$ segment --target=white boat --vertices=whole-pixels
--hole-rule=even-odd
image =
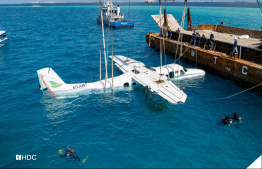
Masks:
[[[168,80],[179,80],[191,78],[202,76],[204,76],[206,72],[200,69],[184,68],[180,65],[176,64],[169,64],[167,65],[163,65],[161,68],[161,75]],[[159,75],[160,73],[160,67],[151,67],[150,69],[157,72]]]
[[[67,84],[56,74],[52,68],[45,68],[37,71],[41,91],[42,90],[48,89],[50,93],[57,97],[75,96],[92,92],[102,91],[106,89],[112,89],[112,84],[114,85],[113,89],[116,90],[129,88],[133,88],[137,86],[142,85],[151,91],[159,95],[170,103],[175,104],[179,103],[181,104],[186,101],[187,95],[180,89],[170,81],[165,78],[159,76],[157,72],[147,68],[143,63],[123,56],[118,55],[113,57],[114,62],[117,66],[124,74],[116,77],[105,80],[101,80],[93,83],[87,83]],[[112,58],[111,56],[108,57]]]
[[[32,5],[34,6],[30,6],[33,7],[42,7],[39,5]]]
[[[0,31],[0,47],[4,46],[8,41],[8,39],[6,35],[6,32],[4,31]]]

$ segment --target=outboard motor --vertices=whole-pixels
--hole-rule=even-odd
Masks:
[[[235,112],[234,111],[232,118],[235,120],[241,120],[241,117]]]
[[[221,119],[224,124],[228,124],[232,123],[233,120],[228,116],[230,115],[226,115],[224,119],[224,117],[221,118],[223,119]]]

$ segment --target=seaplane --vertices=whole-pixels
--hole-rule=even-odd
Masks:
[[[97,81],[98,82],[88,83],[66,84],[56,73],[52,68],[45,68],[37,71],[39,82],[39,88],[42,90],[47,90],[56,97],[76,94],[89,92],[93,92],[107,90],[111,89],[115,90],[119,90],[127,88],[134,88],[140,85],[145,87],[152,92],[158,94],[169,102],[173,104],[184,104],[188,96],[174,84],[166,79],[165,76],[160,76],[158,72],[147,68],[144,63],[120,55],[108,56],[114,60],[117,66],[123,73],[122,75],[115,77]]]
[[[45,68],[37,71],[39,82],[39,88],[42,90],[47,90],[56,97],[71,96],[77,96],[82,94],[91,93],[97,93],[108,90],[112,89],[116,91],[120,90],[131,89],[142,86],[154,93],[158,94],[169,102],[173,104],[184,104],[187,98],[187,95],[173,83],[171,81],[178,79],[179,80],[186,78],[191,78],[199,76],[202,76],[206,73],[200,69],[186,69],[181,66],[177,64],[171,64],[162,66],[162,73],[160,70],[161,67],[153,67],[147,68],[144,63],[119,55],[115,55],[113,56],[109,56],[115,63],[118,68],[123,74],[116,77],[106,79],[91,83],[84,83],[68,84],[63,81],[56,73],[52,68]]]

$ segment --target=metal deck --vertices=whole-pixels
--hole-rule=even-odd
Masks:
[[[214,34],[216,40],[227,43],[232,44],[234,44],[234,38],[236,37],[238,38],[239,36],[240,35],[236,35],[227,33],[222,33],[214,31],[212,31]],[[252,48],[256,48],[261,45],[261,39],[251,38],[247,39],[238,39],[238,44],[240,46],[242,46]],[[191,35],[194,33],[191,31],[184,30],[175,18],[170,14],[167,15],[168,20],[168,24],[171,28],[174,33],[179,27],[182,33],[182,30],[184,34]],[[211,30],[199,30],[201,37],[203,32],[207,38],[209,38],[211,33]],[[158,15],[151,15],[152,17],[159,27],[160,27],[160,16]],[[162,15],[162,24],[163,26],[164,19],[164,15]]]

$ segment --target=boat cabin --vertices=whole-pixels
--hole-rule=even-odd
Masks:
[[[103,7],[102,9],[104,20],[112,22],[121,22],[124,17],[120,12],[120,9],[119,4],[117,7],[113,6],[112,9],[112,14],[111,11],[110,7],[109,2],[106,2]]]
[[[6,33],[5,31],[0,31],[0,41],[4,41],[6,38],[7,40]]]

